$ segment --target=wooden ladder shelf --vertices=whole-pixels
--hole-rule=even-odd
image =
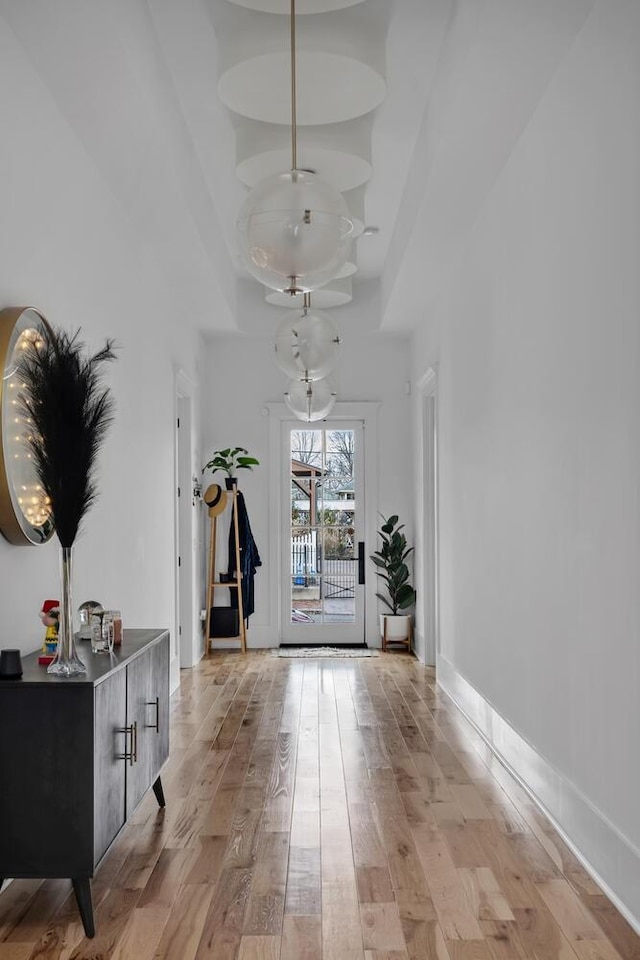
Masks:
[[[215,640],[240,639],[242,652],[246,653],[246,626],[244,616],[242,591],[241,586],[240,547],[237,502],[238,498],[238,491],[235,485],[232,490],[225,491],[227,495],[227,505],[222,513],[209,507],[210,527],[209,560],[208,569],[206,618],[205,625],[206,653],[209,657]],[[215,590],[222,587],[237,592],[240,633],[235,637],[211,637],[211,629],[212,609],[214,605]],[[230,501],[232,513],[231,522],[234,534],[236,579],[227,581],[216,579],[216,558],[217,526],[218,516],[224,516]],[[208,491],[204,494],[207,501]]]

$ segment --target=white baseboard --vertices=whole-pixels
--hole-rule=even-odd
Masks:
[[[591,802],[578,788],[550,765],[492,706],[455,668],[446,658],[439,656],[437,663],[437,681],[479,732],[494,754],[516,778],[553,824],[564,840],[631,926],[640,934],[640,851]]]

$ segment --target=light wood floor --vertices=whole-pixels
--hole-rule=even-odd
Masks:
[[[163,777],[168,808],[160,813],[151,793],[103,862],[93,883],[98,935],[93,941],[84,939],[68,881],[15,881],[0,897],[0,960],[103,960],[204,960],[408,960],[640,960],[640,941],[551,828],[443,694],[436,690],[432,675],[404,653],[365,660],[281,661],[266,653],[217,655],[183,675],[180,695],[174,698],[171,759]]]

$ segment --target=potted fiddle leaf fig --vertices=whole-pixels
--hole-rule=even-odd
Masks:
[[[254,465],[259,465],[259,461],[254,457],[250,456],[247,449],[240,447],[236,447],[213,451],[211,460],[201,469],[203,473],[207,470],[211,470],[212,474],[219,470],[223,471],[228,475],[225,479],[225,485],[228,489],[232,489],[237,482],[235,472],[240,469],[252,469]]]
[[[406,560],[414,548],[407,545],[406,535],[402,532],[405,524],[399,524],[399,515],[392,515],[388,519],[382,518],[383,522],[378,532],[381,542],[380,549],[369,556],[376,567],[376,573],[386,584],[386,594],[376,593],[377,597],[391,612],[380,614],[380,629],[384,650],[388,642],[404,642],[410,649],[412,628],[411,614],[403,613],[415,603],[416,591],[409,581],[409,571]]]

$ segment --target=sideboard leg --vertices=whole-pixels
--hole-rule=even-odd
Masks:
[[[88,938],[93,938],[95,935],[95,930],[92,903],[90,882],[89,878],[73,878],[72,883],[85,933]]]
[[[165,807],[165,799],[161,779],[160,775],[153,784],[153,790],[157,800],[158,804],[161,808]]]

